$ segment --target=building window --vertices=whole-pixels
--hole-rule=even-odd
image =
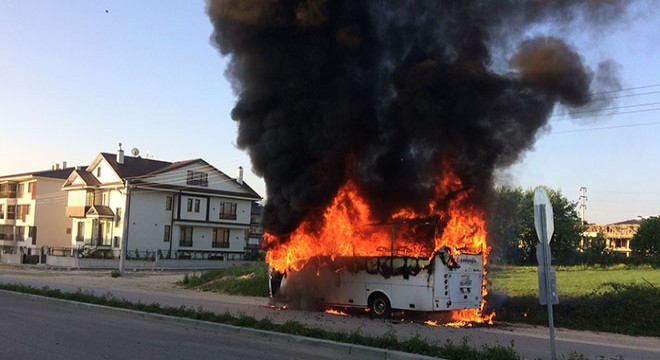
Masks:
[[[16,206],[14,205],[7,205],[7,219],[10,220],[14,220],[16,216]]]
[[[195,199],[194,206],[194,212],[199,213],[200,211],[200,201],[199,199]]]
[[[78,222],[77,225],[76,241],[79,242],[85,241],[84,240],[84,222]]]
[[[24,184],[22,183],[18,183],[16,189],[16,197],[20,198],[23,197],[24,189]]]
[[[192,206],[193,202],[193,199],[189,198],[187,200],[187,210],[188,212],[192,212],[193,204]]]
[[[7,183],[5,184],[0,184],[0,198],[15,198],[16,196],[16,184],[14,183]]]
[[[171,230],[171,226],[169,225],[164,225],[164,242],[170,242]]]
[[[167,196],[166,199],[166,210],[172,210],[173,197],[171,196]]]
[[[85,206],[88,207],[94,205],[94,191],[87,191],[86,194],[86,199]]]
[[[193,245],[193,240],[192,242],[193,232],[193,227],[186,226],[182,226],[184,227],[181,227],[180,237],[180,241],[179,246],[188,247],[194,246]]]
[[[4,219],[4,210],[3,205],[0,204],[0,219]]]
[[[188,170],[187,173],[187,179],[186,183],[189,185],[208,186],[208,174],[203,172],[199,172]]]
[[[115,213],[115,222],[114,220],[115,227],[119,227],[119,224],[122,218],[122,208],[117,207]]]
[[[25,240],[25,227],[21,226],[16,226],[17,237],[17,241],[21,241]]]
[[[101,177],[101,167],[99,167],[101,166],[97,167],[96,172],[96,177],[99,178]]]
[[[17,209],[17,214],[16,214],[21,221],[26,221],[27,214],[28,216],[30,212],[30,205],[28,204],[22,204],[20,205],[16,205]]]
[[[32,183],[28,183],[28,193],[32,194],[31,195],[31,199],[36,199],[36,182],[30,182]]]
[[[108,192],[100,191],[102,190],[98,190],[92,193],[92,204],[86,206],[94,205],[98,205],[107,206],[109,202],[108,203],[109,194]],[[89,195],[91,193],[88,193],[88,197]],[[89,202],[89,198],[87,201]]]
[[[18,205],[21,207],[21,214],[22,216],[26,215],[30,215],[30,204],[26,204],[22,205]]]
[[[237,212],[237,203],[225,202],[221,202],[219,207],[220,207],[219,219],[232,220],[236,220],[237,216],[236,214]]]
[[[229,248],[229,240],[230,230],[226,228],[214,228],[213,231],[213,238],[212,247],[215,248]]]

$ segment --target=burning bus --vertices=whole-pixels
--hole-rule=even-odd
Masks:
[[[270,281],[271,297],[286,301],[289,286],[293,287],[293,293],[298,293],[296,288],[298,281],[309,286],[309,278],[318,285],[311,303],[322,306],[366,308],[375,317],[389,318],[392,310],[420,311],[425,312],[471,309],[479,309],[482,301],[482,274],[483,270],[481,254],[460,254],[453,256],[448,248],[437,250],[432,258],[403,256],[339,257],[333,260],[328,258],[315,258],[301,270],[284,273],[271,273]]]
[[[493,314],[483,314],[485,287],[485,266],[488,249],[485,242],[485,228],[483,214],[465,203],[470,192],[464,192],[449,202],[450,211],[424,217],[415,212],[401,211],[389,223],[371,224],[371,211],[355,186],[349,184],[341,189],[319,223],[305,222],[283,242],[277,243],[268,250],[266,258],[271,268],[270,290],[274,301],[286,303],[290,307],[310,310],[328,306],[339,307],[366,308],[372,316],[387,318],[395,310],[422,312],[445,312],[447,321],[491,322]],[[273,235],[266,234],[266,241],[278,241]],[[444,182],[451,188],[460,182]]]

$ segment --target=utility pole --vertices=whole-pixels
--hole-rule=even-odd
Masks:
[[[585,221],[585,214],[587,195],[586,197],[587,188],[585,187],[581,187],[580,190],[580,197],[581,219],[583,225]]]
[[[125,263],[127,255],[127,242],[129,222],[130,211],[131,189],[130,181],[128,178],[126,181],[126,202],[125,200],[126,207],[123,220],[123,229],[122,233],[120,254],[119,265],[119,272],[123,275],[125,268]]]
[[[579,199],[580,199],[581,220],[581,224],[584,225],[585,223],[585,214],[587,195],[586,197],[587,188],[585,187],[581,187],[580,190],[580,195]],[[580,241],[580,248],[584,250],[585,244],[585,237],[586,236],[582,235]]]

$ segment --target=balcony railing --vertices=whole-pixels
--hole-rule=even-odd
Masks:
[[[9,198],[13,199],[17,197],[16,195],[17,195],[16,191],[0,191],[0,198]]]
[[[6,240],[13,241],[14,239],[14,234],[0,233],[0,240]]]

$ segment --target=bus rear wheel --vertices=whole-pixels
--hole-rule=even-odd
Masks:
[[[370,313],[373,317],[382,318],[390,318],[391,314],[391,307],[389,299],[385,295],[381,293],[377,293],[372,296],[370,303]]]

